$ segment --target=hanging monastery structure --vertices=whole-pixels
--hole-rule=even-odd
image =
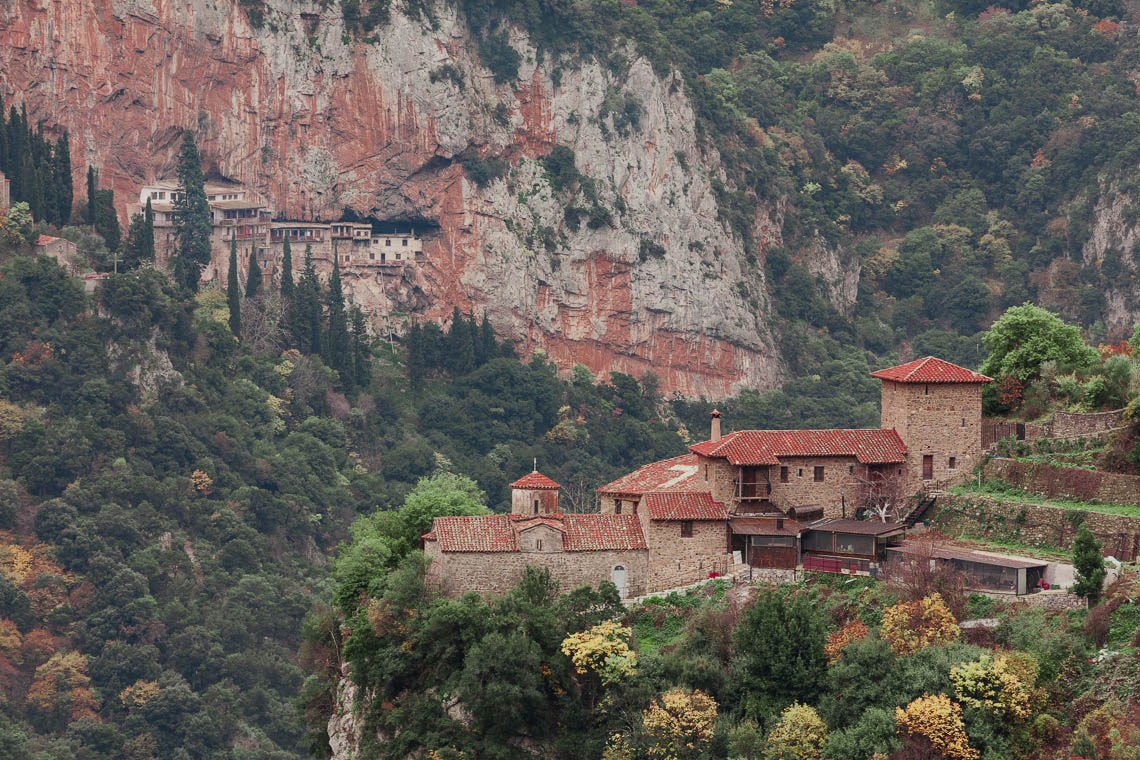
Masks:
[[[332,269],[334,255],[338,257],[341,269],[380,276],[401,274],[405,267],[413,266],[423,254],[422,240],[411,229],[407,232],[378,233],[369,222],[326,222],[273,220],[274,212],[262,199],[239,183],[209,181],[204,185],[211,216],[211,263],[202,271],[201,282],[217,281],[224,285],[231,243],[237,242],[239,275],[246,278],[250,251],[254,251],[264,276],[273,277],[279,275],[285,241],[290,243],[294,271],[299,272],[303,265],[306,246],[310,247],[317,270],[325,274]],[[176,247],[174,236],[174,205],[182,193],[176,181],[161,181],[141,188],[138,203],[127,204],[128,216],[143,212],[149,199],[154,216],[156,265],[166,267]]]
[[[500,594],[514,586],[527,566],[547,567],[565,589],[612,580],[623,597],[634,597],[691,584],[745,565],[770,568],[837,569],[870,572],[905,532],[902,523],[855,519],[877,504],[900,508],[916,494],[937,491],[967,476],[981,455],[981,389],[991,378],[940,359],[928,357],[872,373],[883,385],[880,429],[786,430],[744,430],[722,434],[720,412],[713,411],[709,439],[691,446],[686,454],[646,465],[598,489],[599,514],[569,514],[558,511],[558,483],[535,471],[512,483],[512,509],[509,515],[437,518],[422,542],[434,575],[452,593]]]

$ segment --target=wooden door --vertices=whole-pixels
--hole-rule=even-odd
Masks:
[[[796,568],[796,547],[766,546],[752,546],[748,563],[753,567],[759,568],[792,569]]]
[[[925,480],[929,480],[933,478],[933,455],[923,455],[922,466],[922,478]]]

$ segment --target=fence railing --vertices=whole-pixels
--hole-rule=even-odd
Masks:
[[[815,555],[804,555],[803,560],[803,569],[815,571],[842,574],[854,574],[860,572],[869,573],[871,569],[871,561],[855,558],[819,556]]]

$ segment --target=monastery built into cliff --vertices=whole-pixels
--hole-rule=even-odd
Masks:
[[[274,210],[255,193],[239,183],[208,181],[205,187],[211,218],[211,263],[202,271],[201,282],[219,281],[222,285],[227,272],[230,247],[236,241],[239,253],[239,274],[245,278],[251,249],[265,276],[272,277],[279,275],[285,242],[290,243],[294,271],[301,270],[307,246],[319,271],[331,270],[335,255],[342,270],[365,274],[371,272],[378,277],[397,275],[423,256],[423,241],[413,231],[384,233],[376,232],[370,222],[342,221],[338,222],[294,221],[274,219]],[[166,266],[175,249],[174,226],[174,205],[182,193],[176,181],[161,181],[141,188],[138,203],[128,204],[128,216],[142,211],[149,199],[154,214],[156,265]]]
[[[423,536],[424,551],[432,559],[431,574],[453,592],[503,593],[515,585],[528,565],[545,568],[566,588],[612,581],[626,598],[684,586],[746,567],[871,572],[901,540],[915,495],[937,491],[968,475],[981,456],[981,389],[991,378],[936,358],[928,357],[872,373],[883,385],[880,429],[784,430],[743,430],[722,434],[720,413],[713,411],[709,439],[691,446],[685,454],[644,466],[598,489],[599,513],[570,514],[559,511],[559,484],[536,471],[512,483],[512,507],[510,515],[436,518],[431,531]]]

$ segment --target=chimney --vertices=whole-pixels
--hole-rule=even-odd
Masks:
[[[715,442],[720,440],[722,436],[721,431],[721,413],[715,409],[711,413],[711,424],[710,441]]]

